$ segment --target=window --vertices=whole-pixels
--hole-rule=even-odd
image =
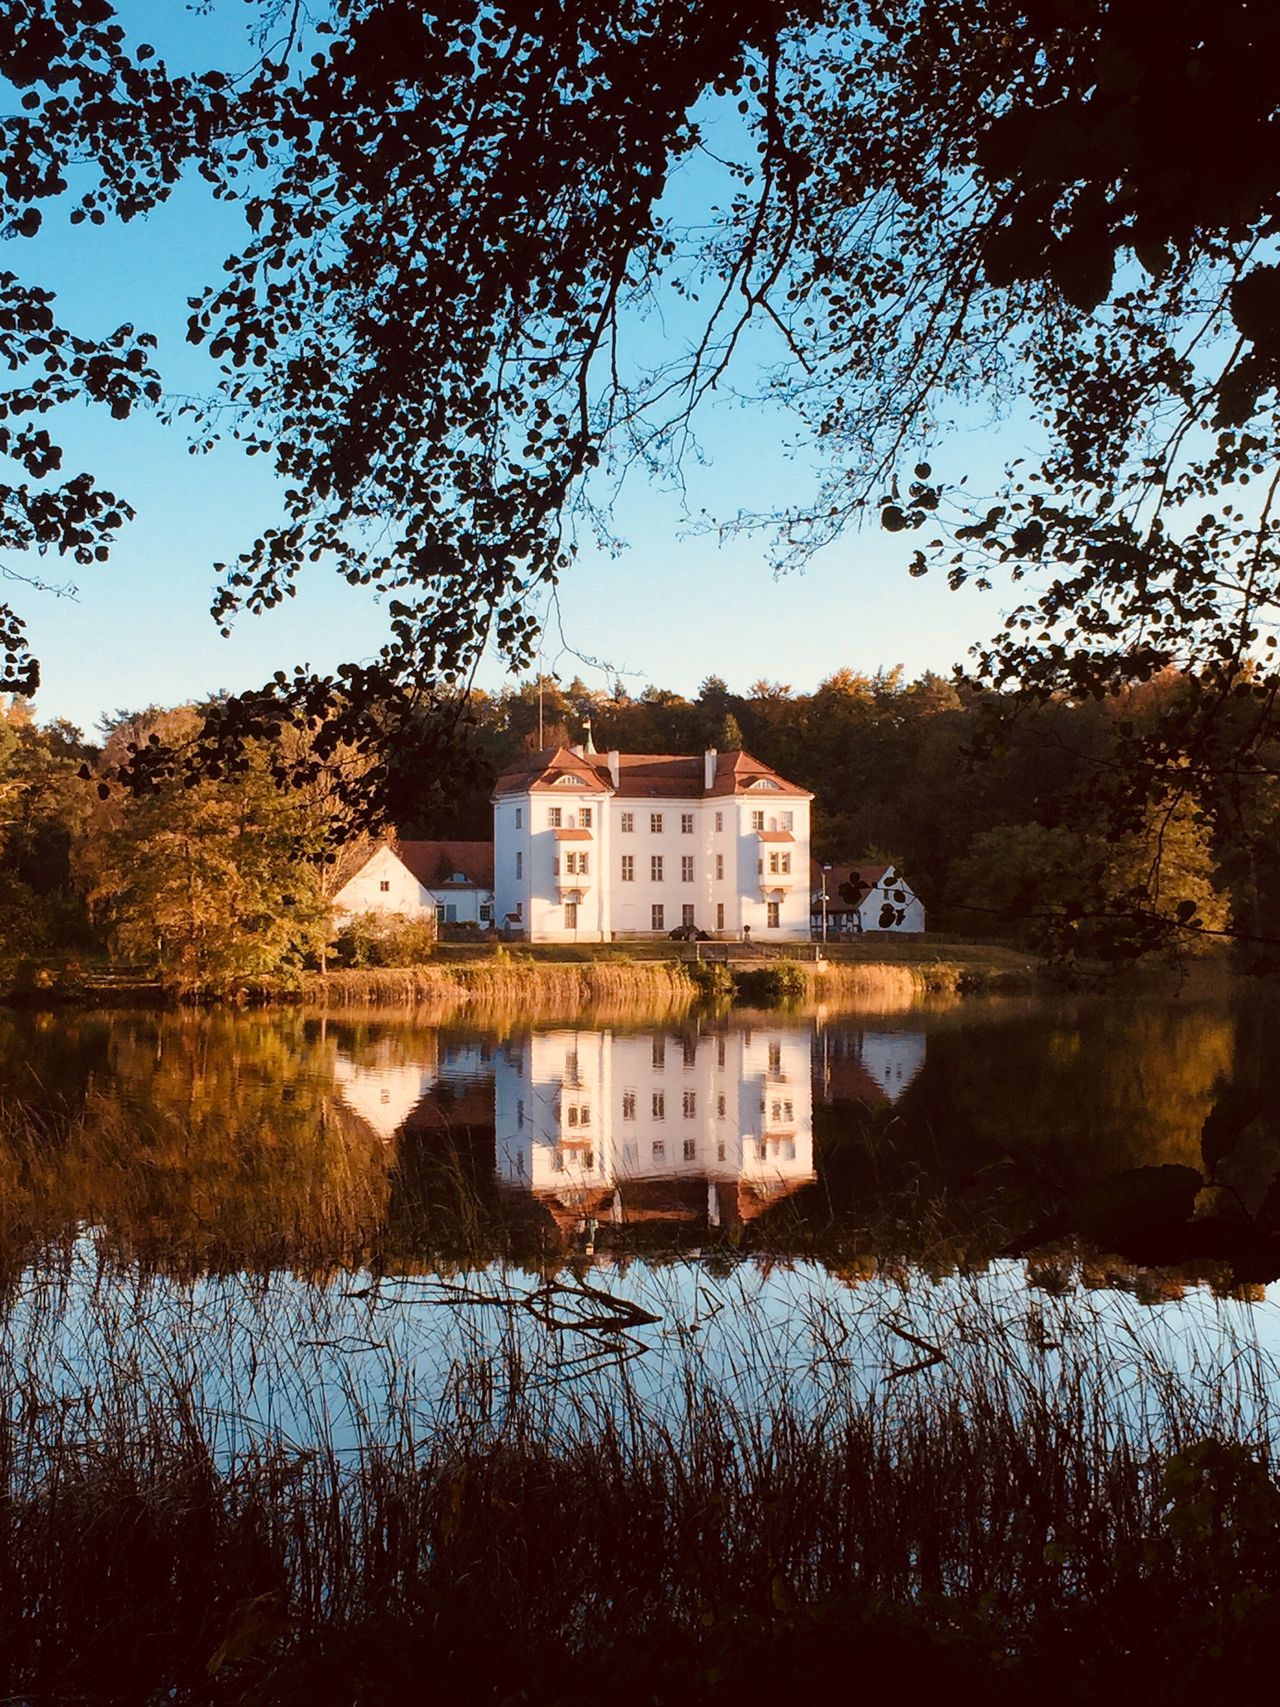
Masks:
[[[625,882],[634,881],[634,855],[623,855],[621,859],[621,880]]]
[[[695,908],[694,904],[682,904],[682,926],[691,927],[695,926]]]
[[[722,854],[715,855],[715,877],[717,881],[723,881],[724,877],[724,858]]]
[[[524,1125],[525,1112],[523,1099],[518,1099],[516,1106],[516,1116],[518,1129],[522,1129]]]
[[[683,1066],[687,1069],[692,1068],[696,1065],[697,1043],[696,1037],[687,1036],[682,1039],[682,1048]]]
[[[559,854],[557,853],[553,858],[553,876],[560,876],[561,867]]]
[[[717,1097],[717,1117],[721,1119],[726,1118],[726,1097],[722,1094]]]
[[[664,860],[662,855],[652,855],[651,860],[651,881],[658,883],[663,882],[664,870]]]
[[[781,1118],[781,1103],[778,1101],[774,1101],[771,1106],[771,1120],[775,1123],[779,1122]]]
[[[592,828],[593,818],[593,808],[584,806],[580,810],[578,816],[580,827],[588,829]]]
[[[725,908],[723,903],[718,903],[716,909],[716,930],[722,930],[725,928]]]
[[[548,811],[548,825],[552,828],[557,828],[561,827],[562,821],[562,809],[558,807],[551,807]]]
[[[654,1070],[663,1070],[665,1063],[665,1037],[653,1037],[651,1051],[651,1062]]]
[[[652,1118],[656,1120],[663,1120],[665,1116],[665,1093],[661,1091],[654,1091],[652,1095],[651,1107],[652,1111]]]
[[[515,875],[518,880],[522,877],[523,859],[522,852],[517,851],[515,857]]]
[[[751,831],[763,831],[764,827],[764,813],[761,811],[751,811]]]
[[[650,818],[650,825],[651,833],[658,834],[662,833],[663,825],[663,817],[662,813],[651,813]]]
[[[723,812],[718,810],[715,814],[715,828],[716,832],[723,832]]]
[[[692,834],[694,830],[694,815],[691,813],[683,813],[681,816],[681,830],[683,834]]]
[[[681,861],[681,882],[694,882],[694,856],[682,856]]]
[[[592,1149],[587,1149],[582,1156],[582,1165],[585,1171],[594,1169],[594,1153]]]
[[[686,1139],[683,1143],[683,1159],[687,1162],[692,1162],[696,1160],[697,1150],[696,1141]]]
[[[696,1092],[686,1089],[683,1093],[682,1104],[682,1113],[685,1118],[693,1118],[696,1114]]]
[[[624,1120],[635,1120],[637,1100],[635,1091],[624,1091],[622,1102],[622,1116]]]
[[[757,1145],[757,1159],[763,1161],[767,1159],[767,1145],[764,1140],[760,1140]]]
[[[590,1105],[583,1104],[580,1110],[580,1124],[584,1126],[589,1125],[591,1121],[591,1110]]]
[[[493,909],[492,904],[486,903],[482,903],[479,908],[479,919],[482,924],[487,923],[491,923],[493,918]]]
[[[784,1120],[790,1122],[794,1117],[794,1107],[793,1102],[788,1100],[783,1102],[782,1108]]]
[[[768,1070],[771,1075],[778,1076],[781,1072],[781,1048],[779,1043],[771,1043],[768,1047]]]
[[[390,890],[390,884],[389,880],[381,880],[379,886],[380,891],[387,894]]]
[[[552,1165],[553,1171],[559,1173],[564,1171],[564,1158],[562,1150],[557,1149],[553,1152]]]
[[[651,1147],[652,1161],[659,1162],[665,1158],[665,1142],[660,1140],[653,1142]]]
[[[564,1066],[564,1074],[566,1081],[575,1086],[580,1085],[579,1058],[577,1050],[566,1051]]]
[[[767,910],[766,927],[772,929],[780,928],[780,904],[775,901],[767,902]]]
[[[522,808],[517,807],[515,810],[515,829],[521,829],[523,822],[523,813]]]
[[[790,874],[791,870],[791,856],[789,852],[783,852],[780,857],[780,869],[782,874]]]
[[[723,1163],[726,1159],[726,1146],[724,1142],[719,1142],[716,1149],[717,1161]]]
[[[662,931],[664,928],[664,907],[660,904],[652,905],[651,914],[651,928],[655,931]]]
[[[785,811],[780,814],[781,828],[785,831],[793,831],[794,827],[794,814],[790,811]]]
[[[769,854],[769,868],[770,874],[778,875],[780,868],[780,861],[779,856],[775,851]]]
[[[576,1105],[570,1105],[566,1112],[566,1124],[570,1127],[576,1127],[579,1123],[579,1111]]]
[[[726,1063],[726,1045],[724,1036],[717,1037],[717,1066],[723,1068]]]
[[[620,819],[620,829],[622,833],[634,833],[634,813],[630,811],[626,811],[621,814]]]
[[[757,779],[750,785],[752,789],[766,791],[780,791],[780,785],[776,780],[761,777]]]
[[[566,902],[564,908],[564,924],[566,929],[576,930],[578,922],[578,902]]]
[[[512,917],[518,922],[523,921],[523,901],[517,901]]]

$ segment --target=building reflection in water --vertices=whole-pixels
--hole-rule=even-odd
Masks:
[[[871,1107],[896,1103],[924,1066],[926,1051],[926,1033],[913,1030],[871,1031],[823,1027],[815,1046],[815,1078],[817,1091],[824,1103],[842,1101],[859,1102]]]
[[[338,1044],[334,1077],[342,1099],[386,1141],[440,1131],[492,1150],[500,1186],[542,1207],[566,1236],[590,1235],[592,1224],[676,1223],[715,1228],[741,1225],[814,1180],[813,1102],[856,1101],[872,1107],[893,1105],[924,1066],[924,1032],[786,1024],[780,1021],[705,1033],[556,1029],[500,1043],[453,1038],[430,1032],[365,1040],[358,1050]]]
[[[360,1051],[359,1058],[338,1043],[334,1060],[334,1084],[343,1102],[389,1144],[413,1116],[420,1125],[447,1124],[450,1116],[457,1121],[465,1100],[468,1118],[491,1118],[492,1047],[478,1042],[445,1041],[438,1032],[414,1033],[410,1060],[406,1058],[405,1039],[391,1033]]]
[[[695,1035],[559,1030],[531,1036],[505,1050],[496,1063],[496,1132],[498,1177],[507,1188],[533,1193],[566,1233],[594,1220],[623,1224],[658,1221],[722,1224],[752,1220],[772,1204],[816,1178],[813,1165],[811,1035],[809,1029],[782,1025]]]

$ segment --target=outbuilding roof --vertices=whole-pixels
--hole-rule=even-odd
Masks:
[[[432,890],[475,888],[491,891],[494,883],[494,850],[492,841],[460,841],[396,840],[389,845],[422,886]]]

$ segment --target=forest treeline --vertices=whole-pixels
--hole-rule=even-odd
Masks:
[[[838,671],[808,694],[762,679],[740,694],[711,676],[692,699],[654,686],[636,694],[545,677],[490,695],[475,692],[462,711],[456,762],[397,828],[404,836],[488,839],[493,777],[525,751],[592,738],[599,751],[686,752],[743,747],[814,793],[814,856],[836,867],[876,857],[894,861],[927,904],[931,928],[1069,954],[1117,956],[1233,932],[1253,960],[1265,960],[1280,929],[1275,786],[1270,774],[1224,776],[1219,801],[1143,789],[1130,757],[1194,687],[1170,672],[1119,698],[1027,705],[934,675]],[[64,722],[40,723],[18,699],[0,713],[0,951],[7,962],[96,954],[206,980],[286,973],[319,963],[332,939],[328,901],[365,847],[345,832],[341,789],[310,781],[300,792],[279,790],[280,754],[248,749],[235,767],[192,787],[178,774],[138,795],[111,781],[131,747],[196,738],[204,707],[149,710],[106,719],[95,743]],[[338,750],[333,766],[378,763],[382,756]]]

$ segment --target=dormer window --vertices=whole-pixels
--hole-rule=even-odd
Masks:
[[[556,777],[554,786],[582,787],[586,786],[582,778],[569,773],[563,773]]]
[[[770,778],[758,778],[749,785],[752,790],[759,790],[780,791],[780,784],[776,781]]]

